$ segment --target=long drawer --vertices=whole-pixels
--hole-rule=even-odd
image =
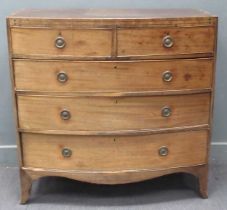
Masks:
[[[75,136],[32,134],[26,133],[22,134],[22,141],[23,161],[24,167],[73,170],[112,170],[149,169],[161,169],[184,166],[185,167],[199,164],[203,164],[207,162],[207,146],[208,132],[204,130],[200,131],[194,131],[163,134],[157,134],[145,136],[101,136]]]
[[[117,91],[121,92],[128,91],[146,91],[167,90],[196,89],[211,88],[212,82],[213,59],[191,59],[187,60],[178,59],[172,60],[141,61],[99,62],[84,62],[56,61],[14,60],[15,85],[17,90],[61,92],[82,91]]]
[[[154,129],[186,126],[203,125],[209,123],[210,99],[210,93],[206,93],[202,94],[167,96],[139,97],[65,97],[31,96],[18,95],[18,105],[19,127],[23,129],[52,130],[67,130],[71,131],[75,130],[96,131],[128,130],[147,129]]]

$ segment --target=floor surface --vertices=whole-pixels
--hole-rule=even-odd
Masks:
[[[187,186],[196,186],[196,180],[189,177],[185,180],[182,175],[178,174],[167,176],[144,182],[133,184],[113,186],[95,185],[83,183],[62,178],[52,177],[43,178],[33,183],[32,193],[28,204],[24,205],[19,205],[19,181],[17,168],[10,168],[0,167],[0,210],[54,210],[86,210],[90,209],[99,210],[109,209],[118,210],[171,210],[227,210],[227,147],[213,148],[210,161],[209,198],[205,199],[200,198],[195,190]]]

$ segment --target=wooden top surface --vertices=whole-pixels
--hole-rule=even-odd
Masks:
[[[189,9],[24,9],[14,13],[8,17],[8,26],[13,27],[30,27],[49,28],[53,27],[58,28],[72,28],[76,27],[101,28],[111,27],[115,26],[120,27],[140,27],[147,26],[145,27],[164,26],[177,26],[181,27],[202,26],[213,26],[216,24],[217,20],[216,16],[213,16],[207,12],[199,10]]]
[[[199,10],[191,9],[23,9],[12,14],[11,17],[14,18],[44,18],[59,19],[63,18],[76,19],[139,19],[147,19],[174,18],[197,17],[208,17],[213,16],[207,12]]]

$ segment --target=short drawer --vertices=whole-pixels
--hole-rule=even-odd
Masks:
[[[112,31],[107,29],[106,30],[98,29],[83,29],[73,30],[67,29],[63,30],[51,29],[38,29],[13,28],[11,29],[12,43],[12,50],[13,56],[19,57],[30,56],[45,56],[45,58],[54,56],[61,57],[66,56],[87,57],[111,56],[112,40]]]
[[[15,84],[17,90],[61,92],[82,91],[99,91],[112,92],[117,91],[121,92],[142,91],[174,90],[187,89],[196,89],[211,88],[213,67],[213,59],[178,59],[174,60],[140,61],[100,62],[90,62],[56,61],[46,61],[14,60]]]
[[[119,29],[117,34],[118,40],[118,56],[138,56],[161,55],[181,55],[186,54],[209,53],[214,53],[214,45],[215,29],[212,27],[190,27],[188,28],[157,28]]]
[[[145,136],[89,136],[75,136],[32,134],[26,133],[22,134],[23,163],[25,167],[44,168],[49,169],[78,170],[116,170],[151,169],[161,169],[184,166],[191,166],[199,164],[203,164],[207,162],[207,146],[208,132],[204,130],[202,131],[197,131],[181,132],[165,134],[157,134]]]
[[[168,96],[138,97],[56,97],[34,96],[28,96],[18,95],[18,105],[19,127],[23,129],[50,130],[64,130],[73,131],[77,130],[88,131],[104,131],[150,129],[168,128],[175,127],[201,125],[208,124],[210,107],[210,93],[205,93],[203,94]]]

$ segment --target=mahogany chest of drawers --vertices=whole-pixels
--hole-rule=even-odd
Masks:
[[[216,55],[217,17],[201,11],[183,9],[175,10],[153,10],[149,9],[133,10],[108,10],[22,10],[7,18],[9,47],[18,131],[18,147],[20,163],[21,189],[21,203],[28,201],[32,181],[44,176],[61,176],[86,182],[102,184],[120,184],[141,181],[168,174],[181,172],[195,175],[199,182],[199,190],[203,198],[207,196],[208,157],[214,93],[214,71]]]

